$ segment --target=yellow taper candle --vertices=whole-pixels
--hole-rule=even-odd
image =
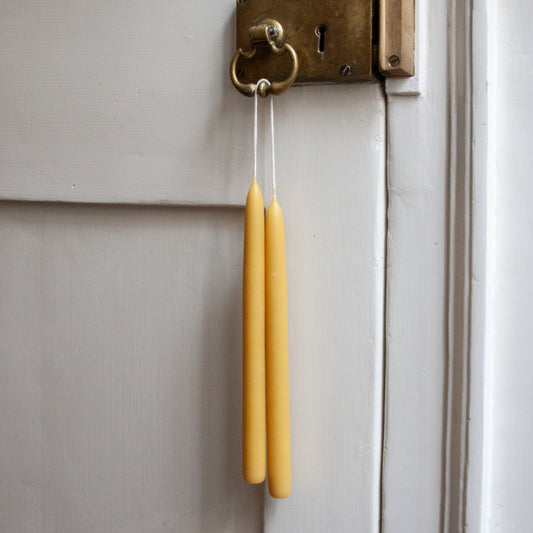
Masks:
[[[291,492],[290,424],[289,413],[288,325],[286,268],[283,214],[275,196],[266,215],[266,361],[267,395],[268,480],[270,495],[276,498],[284,498],[289,496]]]
[[[260,483],[265,480],[266,472],[266,416],[265,393],[265,280],[264,207],[263,198],[255,176],[248,193],[245,211],[244,250],[243,273],[243,477],[247,483]]]

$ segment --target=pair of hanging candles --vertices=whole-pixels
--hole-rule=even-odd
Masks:
[[[266,474],[266,458],[268,452],[268,472],[269,492],[273,497],[282,498],[289,497],[291,490],[288,354],[288,325],[285,245],[283,214],[276,198],[273,102],[270,107],[273,177],[273,199],[267,212],[265,229],[263,199],[256,179],[257,139],[257,91],[254,97],[254,176],[246,201],[245,218],[243,281],[243,476],[247,483],[262,483]]]

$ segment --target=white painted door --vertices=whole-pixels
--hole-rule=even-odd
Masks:
[[[54,2],[5,0],[0,8],[0,251],[0,458],[0,530],[8,532],[86,533],[359,531],[376,533],[379,529],[383,362],[385,211],[385,120],[383,91],[377,83],[342,87],[294,88],[276,99],[279,199],[285,214],[288,273],[293,479],[293,494],[287,501],[272,500],[261,486],[248,486],[241,479],[241,285],[243,206],[252,175],[252,101],[235,92],[226,73],[234,46],[234,0],[187,3],[183,1],[62,0]],[[261,164],[260,180],[267,203],[270,199],[267,163]],[[266,155],[267,143],[262,134],[259,152]]]

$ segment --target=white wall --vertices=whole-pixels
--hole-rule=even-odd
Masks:
[[[533,495],[533,460],[531,452],[533,437],[533,348],[530,336],[533,325],[533,207],[532,136],[533,110],[529,101],[533,91],[533,33],[531,28],[533,5],[530,0],[515,0],[511,2],[499,0],[494,3],[491,20],[493,34],[491,54],[489,96],[490,164],[488,214],[489,280],[488,301],[488,355],[487,400],[487,463],[487,508],[485,530],[490,532],[523,533],[531,530],[531,499]]]

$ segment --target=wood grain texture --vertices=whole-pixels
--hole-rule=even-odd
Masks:
[[[194,210],[188,209],[0,204],[1,287],[0,318],[2,328],[0,368],[0,416],[2,464],[0,530],[14,533],[33,532],[76,533],[233,531],[262,531],[263,488],[246,486],[241,476],[241,233],[243,218],[241,210]]]

